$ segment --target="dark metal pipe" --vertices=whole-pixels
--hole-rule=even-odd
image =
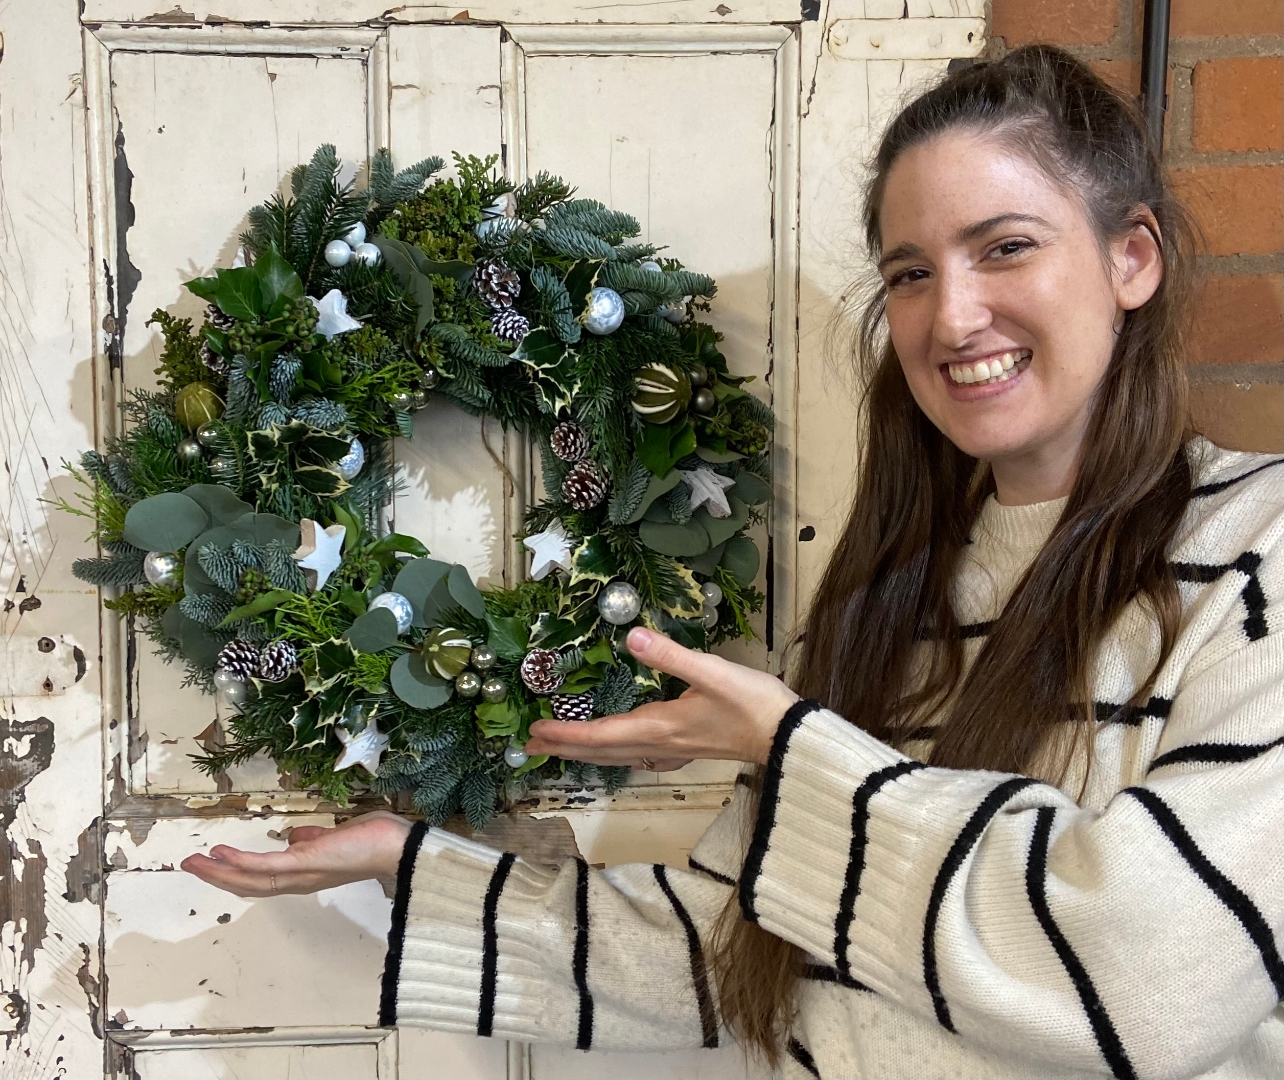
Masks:
[[[1142,51],[1141,100],[1146,117],[1149,135],[1157,154],[1162,156],[1164,119],[1168,103],[1166,89],[1168,61],[1170,11],[1169,0],[1145,0]]]

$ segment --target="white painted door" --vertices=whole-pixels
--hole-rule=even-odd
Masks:
[[[62,462],[111,434],[122,389],[150,384],[158,340],[144,322],[153,309],[196,315],[181,281],[232,259],[244,214],[324,141],[356,166],[383,144],[403,163],[434,153],[500,153],[513,179],[547,168],[642,222],[645,235],[720,282],[711,320],[727,335],[727,357],[777,409],[776,493],[762,583],[771,596],[760,643],[734,651],[743,661],[773,665],[841,524],[857,444],[840,357],[826,361],[821,347],[837,296],[859,271],[858,198],[862,162],[881,121],[905,89],[982,46],[981,0],[748,0],[740,4],[484,0],[468,10],[356,0],[216,0],[155,13],[141,0],[32,1],[0,8],[0,426],[4,462],[0,695],[0,822],[10,846],[0,871],[0,1069],[5,1077],[599,1077],[743,1077],[751,1074],[736,1049],[643,1055],[593,1054],[375,1026],[389,902],[373,882],[311,897],[239,900],[172,869],[185,854],[221,842],[266,849],[285,826],[334,820],[335,808],[284,786],[267,761],[210,779],[192,769],[188,756],[221,737],[212,700],[177,688],[178,679],[69,572],[87,526],[49,504],[72,493]],[[525,566],[511,535],[534,484],[522,442],[442,405],[418,414],[415,439],[398,447],[408,487],[394,508],[398,527],[491,580],[514,579]],[[547,851],[575,844],[590,862],[663,861],[677,867],[729,794],[730,769],[699,762],[676,774],[641,776],[618,796],[567,805],[556,790],[523,811],[528,840]]]

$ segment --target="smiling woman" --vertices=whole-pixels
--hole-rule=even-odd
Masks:
[[[750,762],[734,800],[692,852],[689,873],[649,866],[550,869],[383,814],[293,836],[290,851],[256,855],[219,847],[183,867],[222,887],[258,896],[397,872],[398,890],[384,986],[384,1021],[599,1048],[715,1047],[726,1030],[789,1077],[1261,1077],[1284,1075],[1284,869],[1277,838],[1284,833],[1284,459],[1222,450],[1192,432],[1186,406],[1181,322],[1190,305],[1192,238],[1135,108],[1062,51],[1032,46],[952,75],[904,108],[882,139],[866,201],[866,238],[880,274],[861,313],[858,349],[868,441],[852,512],[805,623],[791,685],[636,628],[626,643],[636,659],[689,684],[682,696],[587,724],[535,722],[527,751],[608,764],[668,764],[701,756]]]

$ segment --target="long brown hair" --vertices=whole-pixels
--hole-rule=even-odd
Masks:
[[[880,206],[889,171],[903,151],[956,126],[988,133],[1027,156],[1080,200],[1102,245],[1144,222],[1137,209],[1149,208],[1159,226],[1164,278],[1150,301],[1124,316],[1107,370],[1094,396],[1074,486],[1059,522],[994,624],[966,676],[959,625],[950,601],[950,584],[980,508],[994,486],[988,466],[955,447],[918,408],[884,328],[886,289],[873,285],[858,316],[857,353],[865,444],[854,505],[804,623],[793,686],[881,740],[899,746],[930,715],[941,712],[930,765],[1028,772],[1062,783],[1073,761],[1089,768],[1094,730],[1090,672],[1097,647],[1126,603],[1145,603],[1159,628],[1159,659],[1132,702],[1143,701],[1180,628],[1180,598],[1166,552],[1181,522],[1193,482],[1185,445],[1190,436],[1182,337],[1192,289],[1194,238],[1189,221],[1173,198],[1139,111],[1082,63],[1057,48],[1033,45],[954,73],[906,106],[889,126],[877,151],[865,200],[865,240],[876,259],[880,248]],[[744,1045],[776,1066],[792,1022],[803,951],[745,920],[733,895],[715,928],[713,958],[723,1018]],[[915,670],[915,644],[924,642],[930,658]]]

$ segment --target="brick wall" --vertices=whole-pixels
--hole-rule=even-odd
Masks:
[[[1197,427],[1217,443],[1239,449],[1284,451],[1284,155],[1284,74],[1281,57],[1284,40],[1284,0],[1172,0],[1165,153],[1177,190],[1198,219],[1206,238],[1200,266],[1204,274],[1190,354],[1192,402]],[[1110,83],[1135,94],[1139,86],[1143,8],[1141,0],[991,0],[991,47],[999,51],[1037,40],[1062,45],[1088,62]]]

